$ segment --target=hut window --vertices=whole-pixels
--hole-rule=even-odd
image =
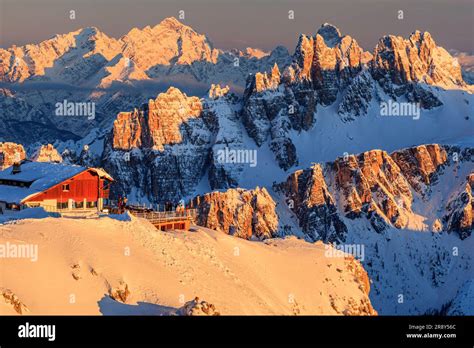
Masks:
[[[58,202],[57,205],[57,209],[67,209],[68,207],[68,202]]]
[[[63,192],[69,192],[70,188],[70,185],[68,184],[63,184],[62,187]]]

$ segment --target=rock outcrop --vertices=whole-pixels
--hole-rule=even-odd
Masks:
[[[279,87],[281,76],[280,71],[276,62],[269,74],[265,73],[267,72],[262,73],[260,72],[256,73],[253,81],[254,85],[252,87],[254,91],[258,93],[267,90],[273,90]]]
[[[315,36],[306,40],[311,44],[308,48],[308,56],[313,58],[310,66],[307,61],[296,61],[294,67],[298,74],[310,79],[314,88],[318,93],[320,103],[324,105],[331,105],[335,100],[339,91],[350,83],[350,80],[358,74],[364,65],[371,57],[370,53],[363,51],[358,44],[357,41],[349,36],[342,36],[339,30],[335,27],[326,23],[318,31]]]
[[[270,238],[276,236],[278,232],[278,217],[275,210],[276,204],[265,188],[257,188],[253,190],[235,189],[230,189],[225,192],[213,192],[200,196],[195,197],[191,202],[191,206],[197,209],[197,224],[209,228],[224,232],[224,233],[247,239],[256,238],[261,239]]]
[[[338,215],[336,203],[329,191],[323,173],[323,167],[320,165],[316,165],[308,170],[299,170],[290,175],[287,180],[282,186],[284,192],[286,193],[288,205],[298,217],[302,230],[313,240],[322,240],[325,242],[344,241],[347,228]]]
[[[177,202],[183,197],[191,193],[204,173],[208,162],[212,143],[212,126],[207,123],[208,119],[203,116],[203,106],[199,98],[187,96],[176,88],[170,88],[167,92],[160,94],[155,100],[151,100],[142,107],[131,112],[120,113],[114,123],[114,127],[104,153],[104,166],[111,174],[120,179],[120,186],[116,189],[119,194],[129,194],[132,187],[138,187],[142,190],[139,195],[155,202],[163,203],[169,201]]]
[[[204,115],[210,128],[215,136],[213,140],[212,149],[210,155],[210,161],[208,175],[209,182],[211,189],[225,189],[238,187],[245,168],[248,164],[225,160],[225,153],[236,153],[249,150],[244,141],[244,134],[245,130],[241,122],[239,115],[239,99],[230,93],[227,93],[223,96],[218,97],[206,102]],[[219,88],[224,91],[227,88]]]
[[[455,86],[460,87],[465,86],[462,76],[461,67],[455,58],[452,57],[444,48],[437,46],[430,33],[426,32],[415,31],[408,39],[391,35],[381,38],[374,51],[374,56],[372,64],[372,69],[374,77],[378,80],[387,79],[398,85],[402,85],[409,82],[419,82],[449,88]]]
[[[214,99],[225,96],[229,91],[230,90],[229,86],[222,87],[218,84],[211,84],[211,87],[208,93],[209,98]]]
[[[419,103],[423,109],[431,109],[442,105],[441,101],[429,87],[424,87],[423,83],[429,86],[438,86],[445,89],[458,88],[463,88],[467,86],[462,77],[461,67],[457,60],[448,53],[444,48],[437,46],[429,32],[414,31],[408,39],[391,35],[382,37],[374,49],[374,57],[370,64],[370,70],[374,78],[388,95],[394,98],[404,95],[409,101]]]
[[[448,163],[448,148],[435,144],[429,144],[396,151],[391,154],[380,150],[367,151],[358,155],[348,155],[333,162],[323,165],[317,164],[308,169],[295,171],[285,182],[274,186],[285,194],[288,206],[298,218],[300,226],[309,239],[341,243],[345,241],[345,237],[352,219],[366,218],[373,230],[381,234],[389,225],[398,229],[408,228],[409,219],[414,217],[413,204],[415,195],[424,200],[428,200],[432,192],[431,187],[438,182],[438,177]],[[472,232],[472,182],[474,178],[470,175],[464,189],[448,205],[444,224],[438,219],[431,228],[442,231],[445,225],[448,231],[453,230],[458,231],[462,239],[466,237]]]
[[[374,55],[364,51],[352,37],[342,35],[337,28],[329,24],[324,24],[314,36],[301,35],[295,50],[292,63],[280,73],[276,66],[269,72],[256,73],[248,79],[243,101],[242,118],[248,133],[260,147],[269,139],[270,146],[280,167],[285,170],[299,164],[290,131],[310,130],[316,122],[315,115],[318,105],[328,106],[338,102],[337,112],[343,122],[353,121],[360,116],[367,115],[371,106],[391,99],[395,101],[402,98],[426,110],[433,109],[443,105],[442,99],[434,87],[464,89],[468,87],[462,79],[460,65],[446,50],[437,46],[429,33],[414,32],[409,39],[392,36],[387,36],[381,39],[374,51]]]
[[[214,85],[210,93],[213,95],[209,98],[188,97],[178,89],[172,87],[155,99],[131,112],[120,112],[115,121],[113,129],[107,140],[103,157],[103,166],[118,179],[114,194],[129,195],[132,187],[140,188],[134,194],[137,199],[145,198],[151,202],[162,204],[169,201],[176,202],[191,194],[206,173],[212,189],[224,189],[237,186],[244,166],[249,164],[222,160],[222,152],[247,150],[244,144],[243,128],[238,117],[238,100],[232,93],[228,93],[228,88]]]
[[[201,301],[197,296],[194,299],[185,303],[182,307],[178,309],[177,314],[183,316],[219,316],[220,314],[216,309],[214,305],[209,303],[205,301]]]
[[[447,151],[441,146],[437,144],[431,144],[414,147],[394,152],[390,155],[400,168],[412,187],[418,192],[422,192],[422,185],[429,185],[437,179],[435,174],[439,167],[446,163],[447,159]]]
[[[52,162],[61,163],[63,160],[62,156],[59,153],[54,147],[51,143],[46,145],[42,145],[35,153],[32,158],[32,160],[39,162]]]
[[[461,239],[465,239],[471,235],[474,229],[474,172],[466,177],[466,182],[456,195],[450,200],[446,208],[449,213],[443,218],[448,230],[449,231],[458,233]]]
[[[2,295],[5,302],[6,303],[12,306],[13,310],[17,313],[21,315],[26,313],[30,311],[29,310],[27,306],[23,303],[20,300],[10,289],[1,289],[0,287],[0,294]]]
[[[243,121],[249,134],[260,147],[269,137],[271,141],[270,146],[280,167],[287,170],[298,163],[295,147],[289,134],[293,130],[308,130],[313,126],[316,104],[329,105],[335,101],[338,93],[350,84],[370,58],[370,53],[364,52],[359,46],[355,40],[348,36],[342,36],[337,28],[329,24],[324,24],[314,36],[301,35],[293,57],[293,63],[281,73],[276,64],[270,73],[258,73],[249,78],[244,96],[244,103],[242,115]]]
[[[202,111],[202,104],[198,97],[188,97],[177,88],[170,87],[165,93],[161,93],[155,100],[151,100],[140,110],[136,109],[132,112],[120,113],[114,122],[113,135],[113,148],[119,150],[129,150],[133,148],[149,148],[154,150],[163,151],[165,145],[179,144],[183,141],[180,127],[192,119],[200,116]]]
[[[115,287],[117,288],[111,289],[109,291],[109,296],[116,301],[123,303],[126,303],[130,295],[131,294],[127,284],[124,282],[120,282],[119,286]]]

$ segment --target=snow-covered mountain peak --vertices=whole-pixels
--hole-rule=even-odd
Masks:
[[[173,30],[179,30],[183,28],[189,29],[193,30],[188,26],[184,25],[184,24],[174,17],[172,16],[173,17],[168,17],[164,19],[158,24],[154,27],[154,29],[161,28],[165,28]]]
[[[205,35],[199,34],[190,27],[183,24],[172,17],[164,20],[153,28],[137,29],[133,29],[126,35],[122,37],[124,54],[134,60],[141,69],[146,70],[159,70],[160,66],[168,66],[172,64],[191,64],[196,61],[203,61],[216,63],[218,51],[212,48],[212,45]]]

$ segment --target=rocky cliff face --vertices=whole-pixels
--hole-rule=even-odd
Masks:
[[[255,238],[262,239],[271,238],[277,235],[278,229],[278,217],[275,210],[276,204],[265,188],[257,188],[253,190],[235,189],[230,189],[224,192],[214,192],[195,197],[191,202],[191,206],[197,209],[198,218],[197,223],[198,225],[224,232],[224,233],[247,239]]]
[[[349,36],[342,36],[339,30],[335,26],[325,23],[318,31],[314,37],[300,37],[300,44],[297,46],[295,54],[296,58],[291,68],[296,71],[296,76],[300,79],[306,79],[311,81],[315,90],[318,91],[319,100],[322,105],[331,105],[335,100],[339,91],[350,83],[350,80],[355,77],[362,67],[371,57],[370,53],[363,51],[355,40]],[[297,81],[289,79],[293,83]]]
[[[14,143],[8,142],[0,142],[0,171],[11,166],[16,162],[18,162],[26,158],[26,153],[22,145]]]
[[[154,27],[135,28],[121,38],[111,38],[94,27],[81,29],[64,35],[58,35],[41,43],[0,49],[0,81],[6,84],[13,83],[28,84],[32,82],[41,82],[40,88],[15,89],[14,93],[7,89],[0,89],[0,107],[3,111],[0,117],[0,139],[21,142],[29,145],[37,142],[52,143],[56,140],[77,140],[97,128],[110,127],[117,112],[129,110],[146,102],[150,98],[156,96],[164,83],[205,90],[202,83],[208,86],[212,83],[230,84],[243,88],[248,74],[269,69],[276,63],[284,67],[290,63],[290,55],[284,47],[278,47],[269,53],[249,48],[245,51],[226,51],[215,48],[205,35],[198,33],[174,18],[167,18]],[[90,102],[95,104],[96,117],[92,120],[85,117],[56,117],[55,104],[65,100],[74,103]],[[60,90],[54,87],[57,82],[66,85]],[[54,89],[47,89],[52,83]]]
[[[215,85],[210,89],[208,98],[189,97],[176,88],[171,88],[146,104],[129,112],[122,112],[117,115],[112,132],[107,140],[102,161],[104,165],[118,180],[117,194],[128,194],[139,200],[146,200],[153,203],[176,202],[191,195],[202,180],[209,185],[211,189],[223,189],[237,186],[245,164],[229,160],[221,155],[227,151],[239,151],[244,149],[243,138],[243,128],[238,119],[238,99],[233,95],[228,93],[228,88]]]
[[[130,112],[120,113],[114,123],[114,127],[104,153],[104,162],[107,169],[121,181],[116,193],[129,195],[134,187],[141,189],[135,196],[154,202],[176,201],[191,193],[200,180],[208,165],[212,136],[212,126],[203,115],[203,105],[198,97],[189,97],[177,89],[171,87],[167,92],[160,94],[155,100],[151,100],[140,108]]]
[[[383,90],[393,98],[403,95],[410,101],[420,103],[422,108],[431,109],[443,104],[431,89],[423,87],[420,83],[447,89],[454,88],[465,88],[466,84],[462,77],[461,67],[457,60],[450,55],[444,48],[437,46],[429,32],[416,31],[407,39],[391,35],[381,38],[374,51],[374,57],[370,64],[372,76],[382,86]]]
[[[114,122],[113,135],[113,148],[117,150],[130,150],[133,148],[149,148],[154,150],[163,151],[165,145],[180,144],[183,140],[180,127],[188,123],[192,123],[191,119],[199,117],[202,111],[202,104],[198,97],[188,97],[176,88],[170,87],[167,92],[159,95],[155,100],[151,100],[141,109],[136,109],[132,112],[120,113]]]
[[[473,198],[474,186],[474,172],[471,172],[466,179],[466,183],[463,184],[460,189],[449,202],[447,206],[447,214],[443,219],[446,225],[447,231],[457,232],[462,240],[472,235],[474,228],[474,202]]]
[[[234,188],[238,187],[245,168],[248,164],[242,163],[238,161],[232,161],[230,157],[226,159],[225,154],[230,152],[237,153],[248,149],[244,141],[245,128],[243,126],[239,116],[240,108],[239,100],[233,95],[225,92],[226,88],[222,89],[217,88],[211,89],[209,95],[211,99],[205,103],[205,110],[204,114],[215,136],[213,139],[208,175],[209,184],[211,189],[221,189]],[[216,94],[223,94],[217,98]]]
[[[399,229],[414,228],[410,223],[417,213],[413,206],[415,198],[423,200],[427,203],[432,199],[433,191],[432,187],[436,184],[445,166],[451,163],[448,159],[449,148],[435,144],[419,146],[398,151],[391,154],[380,150],[374,150],[355,155],[349,155],[324,165],[317,164],[308,169],[297,171],[290,175],[285,182],[275,186],[285,194],[288,205],[298,218],[300,226],[310,239],[334,242],[344,242],[351,220],[363,218],[367,220],[374,231],[381,234],[389,226]],[[471,174],[465,186],[445,208],[449,213],[444,219],[450,223],[443,229],[447,231],[456,230],[463,239],[468,236],[472,229],[472,192]],[[467,156],[465,165],[469,165]],[[439,219],[444,218],[440,214]]]
[[[337,28],[329,24],[324,24],[314,36],[301,35],[295,50],[292,63],[280,73],[277,65],[269,73],[257,73],[249,78],[244,95],[242,117],[244,123],[249,134],[259,146],[268,141],[278,163],[283,170],[287,170],[299,163],[293,140],[290,135],[292,131],[306,131],[314,127],[317,122],[315,115],[319,105],[324,107],[336,104],[337,113],[343,122],[353,121],[358,117],[367,115],[371,106],[378,107],[381,102],[396,101],[401,98],[426,110],[437,108],[443,104],[439,94],[433,87],[467,89],[466,85],[462,78],[459,64],[446,50],[437,46],[429,33],[414,32],[408,39],[392,36],[383,37],[376,47],[373,54],[363,51],[353,38],[342,35]]]
[[[381,38],[374,51],[374,58],[372,62],[372,69],[374,77],[378,80],[388,79],[398,85],[402,85],[408,82],[420,82],[449,88],[454,86],[459,87],[465,86],[462,76],[461,67],[457,61],[445,49],[437,46],[430,33],[417,31],[410,35],[408,39],[391,35]]]
[[[349,85],[352,79],[356,76],[371,57],[370,53],[364,52],[353,38],[346,36],[342,36],[338,29],[329,24],[324,24],[314,36],[301,35],[293,57],[293,62],[281,75],[278,66],[274,66],[271,73],[258,73],[249,79],[244,96],[243,121],[250,135],[260,147],[269,138],[271,142],[270,146],[280,167],[286,170],[298,163],[295,147],[289,134],[293,130],[299,131],[308,130],[313,126],[315,113],[317,104],[328,105],[334,103],[339,92]]]
[[[295,215],[298,228],[292,228],[293,233],[302,231],[305,239],[322,241],[336,244],[341,248],[349,248],[356,257],[360,258],[372,281],[371,300],[375,308],[382,314],[432,313],[443,310],[452,300],[453,306],[447,308],[453,312],[459,311],[458,297],[466,298],[467,294],[457,295],[457,291],[469,278],[472,271],[472,258],[469,251],[472,247],[473,216],[472,195],[474,149],[430,144],[399,150],[390,154],[380,150],[372,150],[356,155],[348,155],[326,164],[316,164],[307,169],[296,171],[288,176],[287,181],[273,186],[276,192],[282,192],[283,196],[276,198],[277,202],[286,202],[276,207],[280,217],[289,212]],[[468,300],[465,308],[473,308]]]
[[[394,152],[391,156],[400,168],[404,176],[406,177],[410,184],[417,192],[422,193],[423,187],[429,186],[432,182],[436,181],[436,173],[439,167],[447,162],[448,153],[443,147],[437,144],[431,144],[433,145],[419,146],[410,148]]]

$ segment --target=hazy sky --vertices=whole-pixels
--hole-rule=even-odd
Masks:
[[[284,45],[293,53],[299,33],[313,34],[325,22],[329,22],[339,27],[343,34],[350,34],[366,49],[371,50],[382,35],[393,34],[406,36],[416,29],[430,31],[437,43],[448,49],[452,48],[470,52],[474,51],[474,0],[205,0],[0,0],[0,47],[8,47],[13,44],[20,45],[42,41],[60,33],[70,32],[82,27],[95,26],[110,36],[119,37],[134,27],[154,26],[166,17],[173,16],[177,17],[179,9],[185,11],[184,23],[191,26],[198,32],[206,34],[215,47],[226,49],[232,48],[257,47],[268,50],[278,45]],[[69,17],[69,10],[76,10],[76,19],[72,21]],[[404,20],[398,20],[398,10],[404,10]],[[296,17],[290,21],[287,13],[292,9]]]

